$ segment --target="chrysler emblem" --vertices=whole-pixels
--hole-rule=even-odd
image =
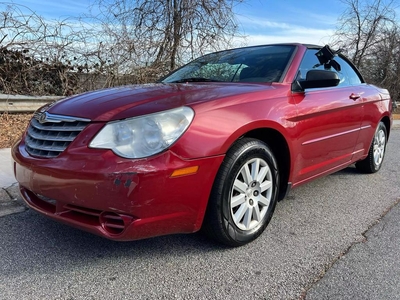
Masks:
[[[48,122],[47,112],[41,112],[36,114],[35,113],[34,117],[38,122],[42,124]]]
[[[47,114],[46,112],[41,114],[40,113],[39,120],[38,118],[39,123],[43,124],[44,123],[47,121]]]

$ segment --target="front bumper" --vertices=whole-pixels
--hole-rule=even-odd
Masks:
[[[152,158],[137,160],[131,160],[118,157],[110,151],[84,148],[64,152],[56,158],[48,159],[41,159],[30,156],[26,151],[23,142],[12,149],[15,176],[19,184],[22,197],[31,208],[53,219],[107,238],[120,241],[133,240],[174,233],[187,233],[199,230],[203,219],[214,178],[223,159],[223,156],[212,157],[192,160],[183,160],[169,151]],[[173,171],[198,165],[198,172],[183,176],[171,177]]]

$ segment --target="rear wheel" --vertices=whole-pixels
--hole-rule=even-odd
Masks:
[[[257,238],[264,230],[268,224],[274,211],[277,199],[279,182],[279,174],[276,160],[267,145],[256,139],[245,138],[236,142],[233,147],[229,150],[216,178],[211,195],[203,227],[207,234],[219,241],[230,246],[238,246],[243,245]]]
[[[369,151],[368,156],[363,160],[356,163],[356,168],[362,172],[367,173],[373,173],[377,172],[381,168],[385,153],[387,140],[387,132],[386,127],[383,122],[380,122],[377,128],[371,145]]]

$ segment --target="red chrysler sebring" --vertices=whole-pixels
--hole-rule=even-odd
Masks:
[[[35,113],[23,137],[12,149],[15,176],[19,183],[22,196],[31,208],[53,219],[113,240],[125,241],[176,233],[191,233],[201,229],[216,240],[231,246],[240,246],[257,238],[265,229],[271,218],[278,200],[284,198],[291,188],[354,164],[362,172],[373,173],[381,168],[392,123],[392,103],[388,91],[366,83],[356,68],[343,56],[327,47],[298,44],[276,44],[234,49],[205,55],[174,71],[158,83],[120,87],[91,92],[64,99],[42,108]]]

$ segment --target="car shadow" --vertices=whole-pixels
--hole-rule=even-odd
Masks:
[[[334,176],[332,177],[339,176],[347,175],[358,176],[365,176],[365,173],[360,172],[355,166],[356,165],[352,165],[347,167],[346,168],[331,174],[328,176]]]

